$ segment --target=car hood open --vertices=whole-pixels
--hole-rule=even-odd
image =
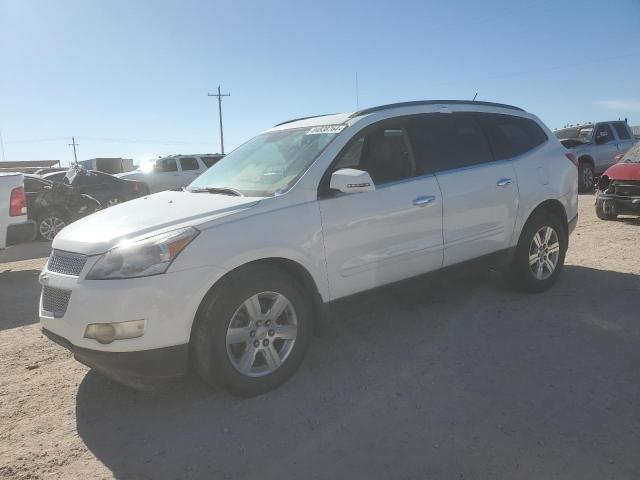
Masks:
[[[640,163],[619,163],[612,166],[605,171],[603,175],[605,175],[611,180],[636,180],[640,181]]]
[[[256,205],[261,199],[254,197],[244,197],[182,191],[167,191],[123,203],[95,213],[64,228],[53,241],[52,248],[89,255],[101,254],[125,239],[186,226],[197,226],[202,224]]]

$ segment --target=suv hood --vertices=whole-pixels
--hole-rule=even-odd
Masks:
[[[66,227],[54,238],[52,248],[89,255],[101,254],[125,239],[156,232],[166,231],[186,226],[197,226],[256,205],[261,199],[254,197],[241,197],[203,193],[192,193],[184,191],[167,191],[127,202],[97,212]]]

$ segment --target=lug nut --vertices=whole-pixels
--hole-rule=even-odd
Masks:
[[[254,337],[256,335],[256,331],[254,330],[253,329],[250,333],[250,337]]]
[[[263,346],[266,347],[269,345],[269,341],[268,339],[264,339],[263,342]]]
[[[265,326],[268,326],[266,327],[270,326],[271,322],[272,321],[268,320],[265,322]]]
[[[276,331],[272,329],[268,331],[268,335],[270,336],[274,336],[275,332]]]
[[[254,347],[257,347],[255,348],[259,347],[260,343],[259,340],[255,340],[253,343]]]
[[[257,322],[256,320],[256,326],[259,327],[263,324],[262,323],[259,319]]]

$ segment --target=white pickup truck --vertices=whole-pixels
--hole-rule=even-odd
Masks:
[[[20,173],[6,173],[0,172],[0,249],[6,248],[7,246],[31,240],[35,237],[35,225],[33,221],[28,220],[26,199],[23,182],[23,175]]]

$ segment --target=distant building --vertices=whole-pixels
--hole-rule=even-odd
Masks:
[[[631,128],[635,137],[640,140],[640,125],[636,126],[631,126]]]
[[[98,171],[111,174],[126,172],[133,170],[133,159],[117,158],[95,158],[77,162],[85,168],[85,169]]]

